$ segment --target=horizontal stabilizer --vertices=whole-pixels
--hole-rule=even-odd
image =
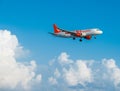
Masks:
[[[48,33],[52,35],[56,35],[56,34],[49,32]]]

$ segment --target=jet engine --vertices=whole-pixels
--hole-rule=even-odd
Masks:
[[[82,36],[82,32],[80,31],[76,31],[76,35],[77,37],[81,37]]]
[[[86,38],[84,39],[90,40],[91,38],[91,36],[89,35],[84,37]]]

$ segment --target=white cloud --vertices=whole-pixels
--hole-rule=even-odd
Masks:
[[[106,67],[107,71],[107,73],[105,73],[108,77],[108,78],[112,79],[111,80],[114,84],[116,86],[120,85],[120,68],[118,67],[117,66],[115,62],[116,61],[112,59],[108,60],[104,59],[102,62],[105,67]]]
[[[37,75],[35,71],[37,67],[37,63],[33,60],[28,63],[25,62],[25,63],[17,61],[16,57],[20,57],[21,54],[24,55],[24,50],[22,46],[20,46],[18,40],[16,36],[11,34],[11,32],[6,30],[1,30],[0,33],[0,89],[7,90],[5,89],[13,90],[13,89],[17,91],[20,90],[16,88],[22,88],[25,90],[29,90],[29,89],[33,84],[36,88],[32,88],[33,90],[38,91],[55,91],[59,89],[61,91],[120,91],[120,67],[115,63],[117,62],[113,59],[104,59],[100,61],[86,60],[74,60],[70,59],[68,54],[66,52],[62,52],[58,57],[51,61],[49,66],[47,65],[41,69],[42,68],[41,66],[40,70],[43,74],[44,75],[38,74]],[[41,85],[37,84],[37,88],[35,84],[36,83],[38,83],[41,82]]]
[[[56,85],[57,83],[57,82],[56,78],[52,77],[51,78],[50,76],[48,80],[51,85]]]
[[[103,58],[102,63],[103,65],[109,69],[116,68],[116,65],[115,60],[111,59],[108,60],[104,59]]]
[[[54,76],[57,78],[59,78],[61,75],[58,69],[56,67],[55,73],[54,71]]]
[[[60,64],[64,65],[65,64],[73,63],[73,61],[69,59],[68,60],[69,56],[66,52],[62,52],[58,58]]]
[[[64,75],[63,73],[64,77],[65,81],[66,80],[69,85],[74,85],[72,86],[79,84],[83,85],[84,87],[86,82],[87,83],[92,82],[92,75],[91,68],[88,67],[86,62],[84,61],[79,60],[77,61],[72,65],[70,66],[68,70],[64,68]]]
[[[36,76],[36,81],[39,82],[42,80],[42,75],[40,74]]]
[[[19,58],[29,56],[27,55],[31,52],[29,50],[25,50],[22,46],[18,45],[20,46],[16,48],[15,51],[15,58]]]
[[[13,89],[19,86],[20,86],[25,89],[29,89],[31,85],[32,84],[34,84],[32,83],[36,81],[34,80],[41,81],[41,75],[39,75],[37,76],[35,72],[36,66],[37,66],[35,61],[31,61],[30,63],[25,64],[21,62],[18,62],[15,57],[16,55],[20,55],[19,53],[21,52],[16,52],[17,49],[21,49],[22,47],[19,45],[18,40],[16,36],[11,34],[11,32],[6,30],[0,30],[0,88],[9,88]]]
[[[53,73],[50,77],[49,82],[51,79],[51,82],[57,83],[56,89],[57,88],[61,87],[62,89],[60,90],[65,91],[82,91],[80,90],[87,91],[120,91],[120,69],[116,63],[117,62],[113,59],[104,59],[100,61],[88,60],[75,60],[69,59],[69,57],[67,53],[64,52],[59,55],[61,56],[58,56],[58,59],[54,59],[54,64],[52,64],[52,67],[50,66],[51,67],[53,71],[52,71]],[[50,88],[52,88],[51,86]],[[53,69],[54,68],[56,69]],[[57,87],[58,86],[60,87]]]

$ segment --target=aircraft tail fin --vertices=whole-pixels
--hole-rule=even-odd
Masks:
[[[54,33],[58,33],[62,31],[55,25],[57,24],[53,24],[54,32]]]

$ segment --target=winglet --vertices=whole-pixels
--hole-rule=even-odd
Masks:
[[[53,23],[54,33],[58,33],[61,32],[60,29],[59,30],[56,24],[54,24]]]

